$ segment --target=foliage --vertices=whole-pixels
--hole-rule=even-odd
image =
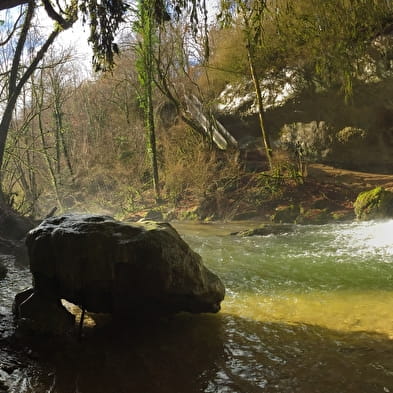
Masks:
[[[237,160],[237,156],[230,152],[221,154],[211,149],[209,144],[198,134],[189,129],[183,125],[179,125],[170,129],[170,133],[163,135],[161,145],[163,165],[164,196],[175,206],[182,202],[186,201],[197,204],[209,195],[217,193],[218,189],[223,187],[224,179],[236,178],[241,174],[241,169]]]
[[[271,0],[266,3],[266,8],[259,12],[250,13],[250,39],[256,49],[254,56],[257,73],[262,76],[275,70],[279,71],[285,68],[295,69],[302,72],[305,79],[318,88],[339,87],[345,96],[349,97],[352,93],[353,86],[368,66],[367,58],[372,40],[389,28],[393,22],[391,2],[359,0],[331,0],[327,1],[311,0]],[[232,60],[233,52],[237,53],[239,45],[244,44],[244,23],[240,14],[247,7],[255,6],[262,7],[263,2],[228,0],[221,0],[222,12],[220,16],[226,28],[224,32],[213,30],[211,41],[214,45],[210,65],[214,79],[218,79],[219,70],[223,70],[222,79],[228,79],[231,72],[232,78],[240,79],[247,71],[247,63],[244,56],[237,69],[233,68]],[[233,47],[234,51],[229,50]]]
[[[223,29],[213,26],[210,32],[209,41],[211,45],[209,63],[207,69],[207,77],[203,74],[199,82],[204,90],[211,89],[213,96],[217,96],[225,87],[227,83],[234,84],[249,74],[246,49],[241,38],[240,26],[234,26],[231,28]]]
[[[111,69],[114,62],[114,54],[119,52],[118,46],[115,42],[115,35],[120,25],[124,20],[127,9],[127,4],[122,0],[83,0],[80,5],[80,9],[83,15],[84,24],[88,18],[90,29],[90,34],[89,41],[92,45],[93,49],[93,64],[96,71]]]
[[[189,128],[197,129],[198,123],[188,114],[184,96],[196,95],[208,111],[210,103],[205,97],[213,97],[225,85],[250,74],[250,61],[246,58],[251,54],[255,75],[274,79],[287,68],[302,74],[311,86],[320,88],[341,87],[345,96],[349,94],[365,63],[357,60],[366,57],[370,41],[389,24],[390,3],[381,1],[341,0],[318,1],[314,0],[271,0],[266,2],[231,0],[223,0],[222,18],[227,26],[225,31],[214,25],[209,38],[212,45],[209,58],[204,50],[205,40],[195,29],[203,27],[203,0],[140,1],[141,11],[147,11],[136,26],[140,44],[135,46],[135,35],[127,38],[126,44],[132,50],[123,50],[113,66],[115,52],[114,33],[128,12],[124,2],[102,2],[86,0],[81,7],[86,21],[92,21],[92,43],[96,42],[95,59],[96,69],[109,69],[113,64],[112,73],[97,75],[95,80],[74,83],[78,71],[68,66],[70,59],[47,58],[38,69],[31,73],[18,101],[17,115],[9,128],[5,170],[5,190],[17,208],[35,215],[44,215],[54,204],[64,209],[95,209],[107,212],[134,212],[149,204],[153,204],[151,166],[146,150],[147,140],[145,127],[158,112],[151,104],[166,104],[153,86],[152,79],[171,102],[175,124],[156,125],[158,167],[161,177],[162,197],[175,206],[203,206],[193,210],[192,216],[199,217],[204,208],[206,216],[231,218],[245,206],[258,210],[282,197],[285,190],[304,185],[303,163],[276,158],[269,173],[245,173],[236,151],[218,152],[199,134]],[[25,58],[12,74],[11,87],[30,63]],[[5,68],[1,73],[3,79],[10,74]],[[7,98],[7,89],[3,88],[3,103]],[[115,8],[113,16],[107,11],[111,7]]]
[[[26,99],[20,107],[20,114],[10,130],[6,159],[5,191],[12,195],[19,194],[13,198],[14,207],[34,215],[46,215],[51,207],[58,206],[58,211],[73,209],[97,209],[114,212],[122,209],[129,199],[129,190],[133,189],[137,199],[146,188],[146,184],[150,179],[145,177],[149,167],[145,151],[146,144],[143,129],[143,122],[135,93],[138,83],[136,75],[129,71],[134,68],[134,54],[125,52],[113,73],[101,77],[94,81],[80,83],[77,77],[78,69],[73,66],[73,58],[48,58],[42,68],[26,86]],[[73,175],[68,171],[63,146],[61,148],[60,162],[57,156],[58,145],[56,119],[53,115],[56,107],[55,91],[58,97],[63,97],[61,111],[62,115],[64,144],[73,167]],[[28,98],[29,91],[36,91],[32,101]],[[53,188],[55,176],[57,191]],[[60,172],[56,169],[59,162]]]
[[[331,0],[322,2],[315,0],[304,0],[300,1],[289,1],[285,10],[278,22],[278,31],[280,42],[285,48],[288,58],[297,65],[302,66],[310,72],[315,74],[322,86],[329,86],[336,85],[340,86],[345,96],[351,96],[354,81],[363,71],[360,60],[365,56],[373,39],[382,32],[391,15],[392,7],[389,2],[358,0],[351,1],[341,0]]]

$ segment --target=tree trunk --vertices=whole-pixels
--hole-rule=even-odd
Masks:
[[[40,138],[44,155],[48,168],[52,185],[55,193],[58,204],[62,210],[62,205],[59,190],[58,180],[56,171],[52,164],[52,159],[49,153],[49,147],[47,144],[44,133],[44,129],[42,120],[43,104],[43,97],[44,93],[43,90],[42,73],[39,85],[39,89],[38,93],[33,83],[32,85],[33,95],[35,100],[38,107],[38,125]]]
[[[42,59],[44,55],[59,33],[59,31],[55,29],[50,35],[47,40],[38,52],[35,58],[10,93],[0,124],[0,194],[3,193],[2,183],[3,177],[3,163],[7,137],[11,122],[14,109],[19,95],[23,86],[30,77],[36,68],[38,64]],[[16,66],[15,73],[19,68],[19,63]],[[12,69],[11,74],[12,76],[13,71]]]
[[[161,199],[160,198],[160,189],[159,184],[158,165],[157,158],[156,139],[154,117],[154,111],[152,99],[152,91],[151,86],[152,82],[150,80],[149,84],[147,97],[148,99],[148,108],[147,123],[149,143],[149,150],[151,161],[153,176],[153,184],[157,200]]]
[[[144,109],[145,123],[148,138],[148,153],[150,157],[153,181],[153,185],[157,202],[160,199],[160,195],[159,178],[157,156],[156,140],[154,116],[153,95],[153,82],[154,84],[153,71],[154,66],[153,57],[153,37],[155,25],[154,12],[151,2],[148,0],[140,0],[139,5],[139,25],[140,43],[138,48],[139,64],[137,67],[142,89],[142,93],[140,97],[141,105]]]
[[[257,73],[255,68],[253,56],[251,46],[251,44],[248,40],[247,51],[250,70],[257,98],[258,112],[259,123],[261,131],[262,137],[263,142],[270,170],[274,169],[273,168],[272,157],[272,150],[270,140],[265,128],[264,119],[264,108],[261,89]]]

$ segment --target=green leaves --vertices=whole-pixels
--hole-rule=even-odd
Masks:
[[[310,84],[322,89],[333,87],[340,89],[344,97],[350,97],[357,78],[361,77],[369,63],[366,58],[369,55],[373,39],[385,30],[389,31],[393,25],[393,6],[391,1],[349,0],[276,0],[267,2],[252,0],[221,0],[221,12],[218,19],[224,27],[231,27],[242,32],[243,38],[239,33],[239,39],[248,41],[247,45],[252,49],[258,73],[268,72],[275,69],[279,70],[286,67],[298,70],[303,73]],[[215,50],[223,52],[220,47]]]
[[[115,36],[121,24],[125,22],[125,18],[130,8],[127,0],[81,0],[79,8],[82,14],[82,19],[83,23],[89,22],[90,30],[89,42],[91,43],[93,50],[93,65],[96,71],[106,71],[112,69],[114,62],[114,55],[118,53],[119,49],[115,42]],[[190,18],[192,28],[196,31],[198,24],[198,16],[204,8],[205,0],[145,0],[144,7],[148,7],[156,23],[161,24],[166,22],[173,18],[177,18],[184,13],[188,14]]]
[[[92,45],[93,49],[93,65],[96,71],[104,71],[109,70],[113,67],[114,61],[114,56],[118,51],[118,47],[115,42],[115,36],[122,22],[124,22],[128,6],[124,0],[83,0],[80,5],[80,10],[83,16],[83,21],[90,20],[90,32],[89,41]]]
[[[290,7],[290,12],[282,12],[278,19],[281,44],[296,66],[308,67],[316,78],[322,87],[329,87],[336,86],[340,88],[346,98],[351,96],[354,82],[360,76],[363,71],[359,66],[359,62],[368,52],[372,41],[382,29],[384,17],[391,15],[392,7],[388,2],[376,1],[354,0],[350,1],[338,0],[321,1],[317,0],[286,0]]]

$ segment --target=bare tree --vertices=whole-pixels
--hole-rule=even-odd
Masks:
[[[56,25],[54,29],[41,46],[34,54],[31,58],[27,59],[25,55],[26,51],[33,51],[28,46],[29,31],[31,30],[36,6],[34,1],[30,1],[26,9],[20,10],[23,14],[23,20],[18,29],[18,36],[16,40],[15,47],[11,64],[6,76],[6,81],[7,90],[3,113],[0,123],[0,186],[1,186],[3,175],[3,163],[7,137],[16,104],[23,87],[33,73],[56,38],[63,29],[60,25]],[[69,7],[63,12],[66,23],[65,27],[69,27],[75,22],[77,15],[77,10],[73,7]]]

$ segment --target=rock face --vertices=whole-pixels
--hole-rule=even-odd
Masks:
[[[282,78],[271,86],[261,81],[265,100],[265,126],[275,150],[282,149],[293,155],[297,143],[301,144],[304,159],[310,162],[318,162],[353,170],[386,173],[391,173],[393,169],[393,134],[392,130],[393,112],[390,100],[393,93],[393,78],[389,77],[373,77],[358,81],[354,87],[353,98],[350,104],[345,104],[342,96],[336,89],[321,90],[302,82],[302,78],[293,78],[289,72],[289,78]],[[247,157],[251,152],[255,152],[255,146],[262,146],[258,117],[255,111],[255,95],[250,83],[244,82],[241,89],[237,86],[228,86],[218,98],[215,113],[216,117],[237,140],[243,157]],[[256,145],[250,146],[250,141],[254,141]],[[264,155],[262,147],[258,154]]]
[[[6,266],[3,265],[1,261],[0,262],[0,280],[4,278],[5,277],[7,273],[7,269]]]
[[[387,218],[393,218],[393,192],[386,190],[381,187],[376,187],[374,189],[360,193],[357,198],[354,204],[354,208],[357,219],[362,220],[382,219]]]
[[[26,240],[29,253],[31,271],[33,275],[34,293],[46,298],[67,300],[89,311],[131,315],[135,313],[173,313],[184,311],[196,313],[203,312],[218,312],[225,293],[225,289],[220,279],[203,265],[200,256],[191,250],[170,224],[148,222],[129,224],[119,222],[110,217],[95,215],[65,215],[47,219],[29,233]]]
[[[75,316],[67,311],[59,299],[48,297],[37,292],[30,288],[16,295],[13,306],[13,311],[17,321],[16,335],[21,337],[32,334],[40,334],[63,335],[69,332],[74,328],[75,322]]]

